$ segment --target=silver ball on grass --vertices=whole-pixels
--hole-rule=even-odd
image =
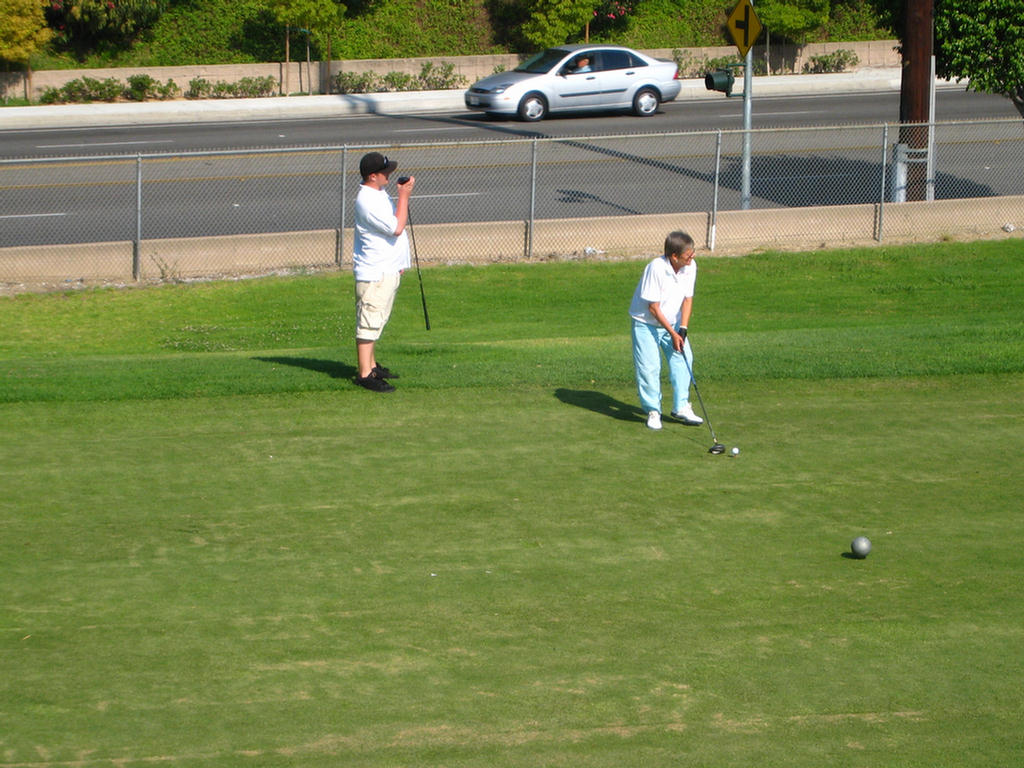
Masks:
[[[859,559],[866,558],[871,551],[872,547],[870,540],[865,536],[858,536],[851,542],[851,551],[854,556]]]

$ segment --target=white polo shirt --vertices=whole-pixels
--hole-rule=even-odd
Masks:
[[[654,259],[647,265],[634,293],[629,312],[631,317],[650,325],[661,325],[649,310],[650,303],[659,303],[664,316],[670,320],[674,328],[680,326],[682,301],[694,295],[697,266],[695,259],[677,273],[673,268],[668,258],[662,256]]]
[[[390,196],[385,189],[378,190],[361,184],[355,203],[355,228],[353,252],[354,272],[356,281],[375,282],[383,278],[385,274],[397,273],[410,267],[410,256],[409,243],[406,230],[396,236],[397,219]]]

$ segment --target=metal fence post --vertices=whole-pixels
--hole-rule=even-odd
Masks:
[[[907,144],[901,141],[894,144],[894,160],[892,168],[893,176],[892,192],[893,202],[901,203],[907,201],[908,173],[909,149]]]
[[[343,263],[344,237],[344,232],[346,213],[347,185],[347,159],[348,147],[346,143],[342,149],[340,200],[340,219],[337,231],[335,261],[336,266],[341,267]]]
[[[533,234],[535,218],[536,192],[537,170],[537,151],[538,139],[534,137],[531,144],[532,149],[531,168],[531,178],[529,208],[529,217],[527,225],[526,259],[532,259],[533,249]]]
[[[887,165],[888,147],[888,125],[883,125],[882,142],[882,154],[881,171],[879,205],[877,225],[876,240],[881,243],[883,235],[884,212],[886,193],[886,183],[888,171]]]
[[[935,197],[935,167],[934,163],[935,141],[935,114],[936,66],[936,58],[933,54],[930,59],[928,133],[926,171],[926,193],[925,200],[934,201]]]
[[[715,163],[712,207],[708,238],[709,248],[713,252],[715,248],[717,222],[718,202],[720,173],[722,138],[722,131],[718,130],[716,138]]]
[[[142,230],[142,156],[140,152],[136,158],[136,219],[135,236],[133,241],[132,258],[132,276],[134,281],[138,281],[141,276],[141,258],[140,254]]]

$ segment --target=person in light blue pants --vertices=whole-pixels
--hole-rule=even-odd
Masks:
[[[698,426],[704,421],[693,412],[689,397],[693,361],[692,351],[686,337],[691,315],[697,270],[692,237],[685,233],[675,230],[666,237],[663,255],[648,263],[634,293],[629,310],[632,321],[632,348],[639,400],[647,416],[647,427],[661,430],[661,360],[663,353],[668,364],[669,378],[673,391],[672,417],[687,425]]]

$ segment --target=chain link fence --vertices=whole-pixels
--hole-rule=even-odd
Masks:
[[[423,264],[600,257],[643,257],[658,252],[667,230],[686,229],[707,252],[737,253],[766,248],[807,248],[950,238],[995,237],[1024,226],[1024,125],[1018,120],[919,125],[915,135],[928,137],[928,146],[918,151],[901,142],[907,126],[880,125],[751,131],[749,156],[744,154],[744,131],[561,138],[56,158],[0,161],[0,283],[166,280],[343,267],[351,262],[353,203],[359,184],[358,160],[365,151],[378,150],[399,161],[399,173],[418,177],[410,209],[419,258]]]

